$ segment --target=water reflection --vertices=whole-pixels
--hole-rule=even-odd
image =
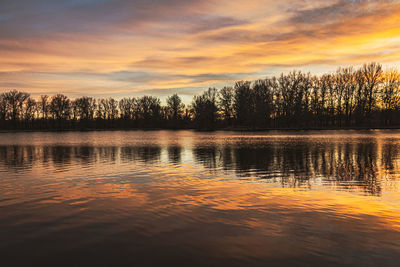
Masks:
[[[155,146],[151,146],[129,147],[123,147],[119,150],[120,154],[120,158],[121,158],[123,162],[135,161],[139,161],[147,163],[153,163],[159,160],[160,159],[161,151],[161,147],[157,146],[153,145]]]
[[[399,138],[377,137],[276,136],[260,137],[255,134],[172,132],[166,133],[152,132],[90,133],[90,142],[76,141],[80,138],[88,140],[87,133],[52,134],[26,134],[20,139],[9,141],[0,140],[0,256],[7,266],[67,266],[84,265],[113,266],[117,265],[136,266],[164,265],[179,266],[261,266],[272,265],[335,266],[339,265],[370,266],[376,265],[397,266],[400,255],[400,147]]]
[[[382,183],[387,183],[397,178],[399,170],[399,145],[391,139],[380,143],[373,139],[364,140],[357,142],[343,142],[339,141],[321,142],[300,139],[288,141],[281,140],[246,143],[204,144],[196,144],[191,148],[193,159],[187,157],[182,158],[183,147],[175,144],[163,146],[158,144],[135,146],[51,146],[16,145],[0,146],[0,163],[4,169],[22,170],[31,168],[36,164],[51,165],[56,169],[62,169],[68,166],[78,166],[86,167],[98,163],[110,164],[139,162],[150,165],[155,163],[162,164],[162,153],[165,152],[170,163],[179,166],[183,164],[198,164],[215,173],[220,170],[230,172],[234,171],[237,178],[254,178],[292,188],[300,187],[306,188],[319,183],[326,186],[335,186],[341,189],[351,190],[355,188],[361,189],[367,194],[379,196],[382,191]]]
[[[383,144],[381,148],[372,140],[358,143],[329,142],[319,143],[299,140],[292,144],[286,142],[264,143],[248,146],[232,145],[195,147],[194,152],[196,160],[207,168],[215,168],[220,165],[226,170],[234,169],[239,177],[253,177],[270,180],[275,183],[279,183],[284,187],[295,187],[306,186],[311,181],[320,180],[324,183],[335,184],[341,188],[357,186],[363,188],[367,194],[376,195],[381,194],[381,184],[384,177],[378,173],[379,168],[390,172],[395,170],[398,166],[398,160],[399,156],[396,144],[390,143]]]
[[[43,163],[53,162],[54,167],[62,167],[65,165],[77,164],[79,165],[88,166],[98,162],[114,163],[120,159],[124,162],[132,162],[139,161],[147,163],[152,163],[160,159],[161,147],[157,146],[123,147],[104,147],[82,146],[45,146],[41,147],[37,146],[0,146],[0,163],[4,168],[19,169],[31,169],[34,162]],[[175,150],[175,158],[180,158],[179,150]]]
[[[173,145],[172,146],[168,146],[167,151],[168,149],[168,157],[171,163],[175,164],[179,164],[181,161],[182,148],[181,146]]]

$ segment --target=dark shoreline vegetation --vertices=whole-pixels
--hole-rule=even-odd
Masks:
[[[204,130],[227,129],[237,130],[278,129],[357,129],[380,128],[400,128],[400,73],[397,69],[383,70],[379,63],[368,63],[357,69],[352,67],[340,68],[334,73],[320,76],[294,71],[288,74],[254,81],[237,81],[234,86],[220,89],[210,88],[201,95],[194,96],[192,103],[186,107],[179,96],[175,94],[167,98],[166,105],[162,105],[159,97],[147,96],[135,98],[124,98],[118,101],[112,98],[100,99],[89,97],[83,97],[72,100],[62,94],[51,96],[43,95],[35,101],[28,93],[13,90],[0,94],[0,131],[38,131],[68,130],[141,129],[195,129]]]

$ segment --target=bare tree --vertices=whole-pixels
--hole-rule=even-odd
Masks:
[[[119,101],[119,109],[121,114],[121,118],[130,120],[135,118],[135,113],[137,109],[136,106],[136,99],[134,98],[124,98]]]
[[[263,127],[267,126],[268,122],[270,121],[273,110],[273,97],[276,80],[272,79],[265,79],[263,80],[259,80],[255,81],[252,87],[252,93],[254,109],[254,120],[253,124],[258,126]]]
[[[95,112],[96,108],[96,100],[91,97],[86,97],[84,96],[73,101],[72,105],[74,106],[77,117],[81,120],[92,120],[94,117]]]
[[[7,102],[5,97],[4,94],[0,94],[0,120],[4,121],[6,120],[7,112]]]
[[[236,119],[239,124],[243,125],[247,125],[250,123],[249,119],[251,115],[252,113],[253,115],[254,106],[251,87],[251,82],[247,81],[241,81],[236,83],[234,88],[235,92],[234,97],[234,107]]]
[[[381,96],[383,112],[383,123],[386,125],[390,125],[393,119],[393,113],[399,109],[400,99],[400,72],[395,69],[389,69],[383,76],[383,84],[381,92]]]
[[[137,110],[139,119],[143,122],[143,126],[155,126],[158,121],[160,118],[161,107],[161,103],[160,99],[157,98],[152,96],[143,96],[137,100]]]
[[[58,94],[54,96],[53,96],[50,103],[50,113],[52,114],[53,118],[59,120],[64,119],[68,119],[71,113],[71,102],[68,98],[68,97],[62,94]]]
[[[343,105],[343,109],[340,113],[344,112],[345,122],[346,126],[349,126],[351,121],[354,108],[354,102],[356,86],[356,78],[355,73],[352,67],[346,68],[340,68],[337,73],[337,86],[342,92]]]
[[[172,120],[176,121],[180,119],[181,119],[185,106],[182,101],[180,97],[176,94],[172,94],[174,95],[167,97],[167,108],[168,108],[171,115]]]
[[[22,113],[24,102],[28,99],[30,95],[27,93],[21,92],[14,90],[4,93],[4,98],[7,104],[6,103],[7,107],[8,116],[11,120],[15,121],[19,120]]]
[[[42,120],[43,119],[48,119],[49,109],[49,96],[47,95],[41,95],[40,98],[38,105],[40,110]]]
[[[25,110],[24,114],[25,118],[24,119],[28,121],[32,121],[35,119],[35,115],[38,109],[37,108],[37,104],[35,100],[33,98],[29,97],[26,101],[25,106]]]
[[[105,102],[106,111],[107,119],[109,120],[113,120],[117,119],[119,113],[118,108],[118,103],[115,99],[111,98],[107,98]]]
[[[379,64],[374,62],[372,63],[366,64],[365,63],[361,69],[361,72],[364,77],[365,81],[365,89],[364,93],[365,93],[367,117],[369,117],[376,103],[376,98],[378,94],[378,86],[381,81],[382,81],[382,66]]]
[[[193,98],[192,105],[192,111],[194,118],[195,122],[199,128],[210,129],[214,129],[217,118],[218,106],[218,91],[214,88],[210,88],[202,94]]]
[[[219,92],[219,103],[220,109],[223,115],[224,120],[230,123],[233,116],[233,112],[234,106],[233,108],[234,98],[234,89],[231,87],[223,87]]]

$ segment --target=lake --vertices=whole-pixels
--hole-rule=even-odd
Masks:
[[[127,131],[36,133],[0,133],[0,258],[3,266],[278,266],[294,265],[299,266],[398,266],[400,259],[400,130],[376,130],[372,131],[294,131],[238,132],[152,131]]]

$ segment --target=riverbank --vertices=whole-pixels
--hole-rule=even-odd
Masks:
[[[356,127],[330,127],[326,128],[316,127],[305,127],[271,128],[262,128],[240,127],[229,127],[209,129],[201,129],[188,127],[186,128],[106,128],[108,129],[100,128],[84,128],[76,129],[72,128],[68,129],[0,129],[0,133],[7,133],[30,132],[80,132],[103,131],[158,131],[162,130],[171,131],[177,131],[188,130],[202,132],[228,131],[245,132],[256,132],[279,131],[314,131],[351,130],[400,130],[400,126],[384,127]]]

